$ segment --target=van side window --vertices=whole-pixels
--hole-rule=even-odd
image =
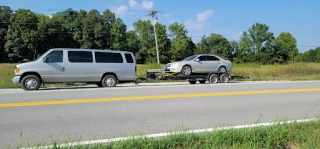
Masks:
[[[92,53],[91,51],[68,51],[68,58],[70,62],[79,63],[89,63],[93,62],[93,58]]]
[[[46,57],[47,62],[50,63],[62,63],[63,61],[63,51],[53,51],[49,53]]]
[[[123,63],[123,59],[121,54],[120,53],[116,53],[100,52],[95,52],[95,55],[96,63]]]
[[[126,59],[127,63],[134,63],[134,61],[131,54],[125,54]]]

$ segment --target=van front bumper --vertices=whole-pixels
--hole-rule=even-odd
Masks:
[[[14,76],[12,79],[13,84],[18,84],[20,81],[20,76]]]

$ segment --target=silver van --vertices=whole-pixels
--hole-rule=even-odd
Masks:
[[[21,84],[24,90],[38,90],[42,83],[69,83],[82,82],[90,84],[93,83],[100,87],[114,87],[117,83],[128,82],[132,82],[136,80],[136,61],[133,53],[126,51],[101,50],[95,49],[80,49],[58,48],[49,50],[34,61],[25,63],[19,64],[14,67],[15,75],[12,80],[14,84],[22,83]]]

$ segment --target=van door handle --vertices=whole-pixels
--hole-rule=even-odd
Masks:
[[[62,67],[62,70],[65,71],[65,67]]]

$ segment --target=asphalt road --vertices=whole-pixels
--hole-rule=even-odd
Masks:
[[[298,82],[268,82],[246,83],[211,84],[197,84],[193,85],[182,83],[171,85],[124,85],[113,88],[93,88],[71,89],[50,89],[28,92],[20,90],[0,90],[0,136],[1,148],[7,147],[12,148],[16,148],[20,143],[23,147],[30,141],[36,144],[38,143],[49,144],[53,141],[72,142],[82,140],[88,140],[101,139],[113,137],[119,137],[141,133],[145,134],[166,132],[184,129],[192,129],[211,128],[217,126],[225,126],[247,124],[251,124],[257,122],[271,122],[278,118],[283,119],[297,119],[314,118],[320,115],[320,81],[302,81]]]

